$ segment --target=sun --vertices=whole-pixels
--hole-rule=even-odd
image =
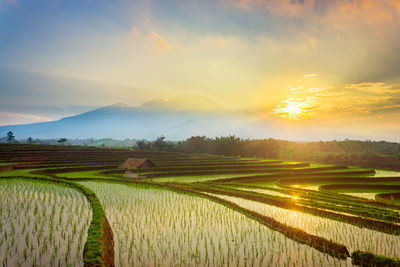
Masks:
[[[304,103],[300,103],[292,102],[288,104],[285,109],[289,117],[299,117],[302,113],[303,112],[302,105]]]
[[[298,120],[307,118],[311,117],[312,113],[311,112],[312,103],[306,99],[288,99],[283,101],[274,108],[272,112],[275,114],[287,119],[294,120]]]

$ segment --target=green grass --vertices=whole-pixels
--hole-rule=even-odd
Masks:
[[[99,174],[99,172],[105,171],[103,170],[91,170],[89,171],[85,171],[71,172],[67,172],[57,173],[56,175],[60,177],[73,178],[97,178],[106,177],[106,175]]]
[[[359,188],[361,189],[350,188],[348,189],[331,189],[328,191],[332,191],[338,193],[376,193],[397,192],[400,190],[391,190],[375,189],[363,188],[365,189]]]
[[[18,177],[16,176],[25,177],[49,177],[46,175],[36,174],[32,174],[31,171],[41,170],[45,170],[50,168],[42,168],[40,169],[23,169],[13,170],[5,172],[0,172],[0,177]]]
[[[350,174],[352,172],[367,171],[371,170],[372,169],[362,168],[351,168],[347,169],[340,169],[326,170],[322,170],[317,172],[328,172],[337,173],[344,172],[348,173],[353,176],[366,176],[366,174],[359,174],[353,175],[355,174]],[[375,174],[369,174],[372,176]]]
[[[18,164],[16,163],[6,163],[2,162],[1,164],[0,162],[0,167],[6,166],[10,166]]]
[[[157,177],[152,179],[151,181],[165,183],[163,182],[184,183],[188,183],[203,182],[221,179],[232,178],[240,177],[242,176],[249,175],[253,175],[253,173],[245,174],[247,173],[241,173],[239,174],[222,174],[206,175],[202,175],[180,176],[173,176]],[[273,174],[271,173],[268,172],[264,173],[260,173],[260,175],[265,174]]]

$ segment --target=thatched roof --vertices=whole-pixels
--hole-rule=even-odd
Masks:
[[[156,166],[150,159],[146,158],[129,158],[123,162],[119,167],[119,168],[130,169],[135,169],[139,168],[143,165],[146,165],[152,167]]]

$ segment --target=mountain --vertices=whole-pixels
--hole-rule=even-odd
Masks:
[[[174,98],[167,100],[158,99],[147,102],[141,105],[139,109],[148,110],[154,110],[187,111],[200,111],[209,112],[222,111],[226,110],[225,108],[213,101],[205,97],[200,96],[192,94],[183,94]]]
[[[64,118],[54,121],[28,124],[4,126],[0,127],[0,136],[5,136],[7,132],[11,130],[17,138],[59,138],[63,137],[70,138],[114,138],[118,139],[131,138],[139,138],[152,139],[158,136],[163,135],[172,140],[177,140],[195,135],[217,136],[221,135],[238,134],[237,129],[245,124],[245,119],[238,117],[237,112],[231,112],[213,101],[201,96],[191,95],[186,94],[167,100],[154,100],[137,107],[133,107],[120,103],[97,109],[74,116]]]

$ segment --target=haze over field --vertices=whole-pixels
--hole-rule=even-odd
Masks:
[[[396,0],[379,1],[357,0],[318,1],[310,0],[255,0],[173,1],[151,0],[101,1],[0,0],[0,125],[7,125],[46,122],[77,115],[57,122],[36,125],[0,127],[0,135],[11,129],[19,137],[85,137],[148,138],[164,134],[169,139],[180,139],[197,133],[212,136],[224,134],[235,134],[242,137],[257,138],[271,137],[295,140],[343,139],[348,138],[400,141],[400,74],[400,2]]]

